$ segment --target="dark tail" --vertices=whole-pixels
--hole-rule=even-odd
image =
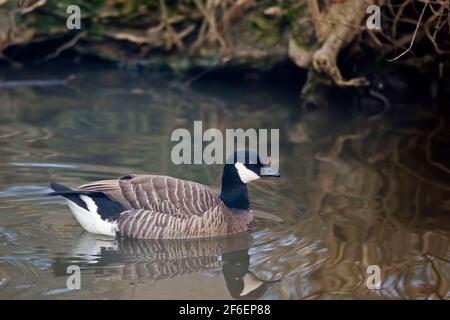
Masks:
[[[68,195],[78,194],[91,196],[99,195],[103,195],[103,193],[101,192],[96,191],[78,190],[71,189],[70,187],[63,185],[58,183],[52,182],[50,186],[50,188],[55,191],[47,194],[47,196],[64,196],[64,197]]]
[[[89,192],[80,191],[78,190],[74,190],[67,186],[58,183],[52,182],[50,186],[53,191],[54,189],[54,191],[47,194],[47,196],[62,196],[78,205],[79,206],[87,210],[88,210],[86,203],[80,198],[80,195],[83,194],[88,195]]]
[[[73,191],[71,188],[64,185],[57,183],[53,182],[50,184],[50,188],[55,191],[47,194],[47,196],[52,196],[61,195],[68,192],[69,193]]]
[[[62,196],[78,205],[79,206],[89,211],[87,204],[80,196],[83,195],[87,196],[93,200],[97,208],[96,209],[97,213],[104,219],[111,220],[116,220],[120,215],[120,213],[126,210],[121,204],[111,199],[105,194],[102,192],[97,191],[77,190],[71,189],[70,187],[57,183],[52,182],[50,186],[53,191],[47,194],[47,196]]]

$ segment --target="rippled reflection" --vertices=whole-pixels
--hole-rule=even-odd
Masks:
[[[94,276],[84,277],[82,286],[91,286],[91,281],[96,284],[93,289],[97,295],[109,291],[112,283],[139,283],[146,288],[154,282],[195,274],[221,271],[230,296],[237,299],[260,298],[274,281],[261,279],[250,270],[250,256],[248,252],[252,242],[251,236],[246,233],[235,236],[211,239],[185,240],[175,240],[107,239],[84,232],[76,241],[72,252],[72,256],[57,258],[53,265],[54,276],[65,276],[68,265],[78,265],[82,270],[82,274],[94,270]]]
[[[63,88],[28,88],[0,91],[0,298],[74,299],[79,298],[190,298],[194,299],[217,298],[305,299],[330,298],[450,299],[450,162],[446,150],[450,139],[449,110],[429,110],[426,103],[393,104],[384,116],[374,116],[335,101],[330,110],[300,111],[296,102],[285,98],[285,93],[260,87],[240,88],[211,83],[189,88],[165,80],[130,76],[116,71],[81,70],[73,87]],[[203,120],[203,128],[280,128],[281,180],[256,183],[250,187],[250,196],[258,218],[256,232],[229,238],[189,241],[146,241],[105,239],[82,232],[61,199],[44,197],[49,181],[60,181],[70,185],[79,185],[89,181],[115,177],[132,172],[168,174],[219,188],[221,166],[174,166],[170,160],[170,133],[178,127],[191,128],[194,120]],[[380,265],[382,273],[382,290],[370,290],[366,288],[367,265]],[[66,268],[73,263],[82,268],[82,290],[68,290]]]

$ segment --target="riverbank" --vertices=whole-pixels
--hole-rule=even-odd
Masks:
[[[428,3],[422,7],[411,1],[404,1],[400,7],[395,0],[379,2],[381,30],[371,30],[366,27],[368,2],[359,0],[327,1],[321,4],[314,0],[285,1],[281,2],[269,0],[261,2],[246,0],[227,3],[212,1],[190,1],[170,2],[163,0],[146,2],[136,1],[78,1],[77,5],[80,11],[80,29],[68,30],[68,8],[72,1],[24,1],[21,8],[12,1],[0,2],[0,61],[15,66],[25,66],[52,63],[59,59],[67,59],[75,62],[91,60],[113,63],[128,69],[141,69],[147,72],[168,71],[195,80],[205,76],[226,76],[249,79],[277,76],[286,82],[297,81],[299,94],[312,103],[320,106],[324,89],[337,88],[342,91],[358,91],[377,90],[380,95],[385,88],[416,93],[416,88],[436,99],[449,94],[448,26],[444,23],[448,18],[448,10],[443,3]],[[432,37],[428,37],[433,27]]]

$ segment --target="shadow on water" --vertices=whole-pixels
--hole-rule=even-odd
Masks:
[[[151,77],[145,79],[111,70],[79,70],[77,80],[70,87],[22,88],[0,91],[0,298],[135,298],[259,298],[263,299],[366,298],[385,298],[450,299],[450,159],[446,151],[450,138],[448,109],[430,108],[428,102],[395,103],[382,115],[339,101],[331,101],[332,109],[302,110],[282,92],[272,92],[263,86],[237,87],[214,83],[185,87],[177,82]],[[175,166],[170,159],[172,145],[170,134],[176,128],[192,129],[194,120],[203,120],[203,129],[250,128],[280,128],[280,181],[255,182],[248,190],[258,220],[256,230],[247,241],[240,236],[231,239],[172,242],[120,240],[110,241],[83,234],[62,199],[43,197],[51,180],[75,186],[91,181],[143,172],[170,175],[199,182],[219,189],[222,166],[196,165]],[[66,289],[66,267],[73,262],[82,268],[82,290]],[[366,287],[367,269],[372,264],[381,268],[382,285],[380,290],[371,290]]]

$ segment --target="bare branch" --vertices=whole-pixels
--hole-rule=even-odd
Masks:
[[[427,1],[424,6],[423,8],[415,29],[413,36],[411,40],[410,45],[405,51],[396,57],[392,59],[388,59],[389,62],[392,62],[398,59],[407,53],[412,49],[417,33],[418,30],[420,26],[425,11],[429,4],[429,1]]]

